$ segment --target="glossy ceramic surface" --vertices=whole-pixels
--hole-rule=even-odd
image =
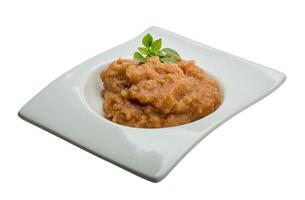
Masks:
[[[82,63],[55,80],[26,104],[18,113],[21,118],[50,132],[96,155],[148,180],[156,182],[161,181],[191,149],[214,129],[236,114],[269,94],[281,85],[285,79],[285,74],[212,48],[170,32],[156,27],[151,27],[134,39],[98,55]],[[99,79],[99,72],[110,62],[119,57],[130,57],[141,42],[141,38],[148,32],[155,37],[161,37],[165,47],[169,46],[178,51],[186,59],[195,59],[197,64],[207,71],[218,80],[222,87],[223,93],[223,102],[219,109],[203,119],[184,125],[170,128],[150,129],[131,128],[113,123],[103,117],[102,106],[102,99],[100,95],[102,84]]]

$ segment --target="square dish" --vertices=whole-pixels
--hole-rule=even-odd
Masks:
[[[150,181],[157,182],[163,179],[191,149],[212,131],[231,117],[258,101],[278,88],[285,81],[285,74],[215,49],[157,27],[151,27],[135,38],[125,43],[100,54],[82,63],[64,74],[51,83],[22,107],[18,114],[21,118],[77,146]],[[103,101],[100,95],[102,84],[99,77],[99,72],[107,67],[109,63],[119,57],[130,57],[140,43],[142,37],[148,33],[165,40],[165,46],[170,46],[179,51],[184,58],[196,60],[197,64],[217,80],[221,86],[223,97],[223,101],[220,107],[213,113],[203,118],[188,124],[167,128],[146,129],[129,127],[116,124],[103,117],[102,105]]]

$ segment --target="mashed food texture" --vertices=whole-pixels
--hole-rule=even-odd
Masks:
[[[194,61],[181,61],[177,64],[160,62],[158,57],[151,57],[148,61],[142,64],[136,61],[127,59],[119,59],[111,63],[106,70],[102,71],[100,74],[104,87],[102,91],[102,96],[104,100],[103,106],[106,118],[116,123],[132,127],[147,128],[153,128],[168,127],[185,124],[199,119],[215,111],[221,103],[221,95],[218,84],[206,74],[203,70],[196,66]]]

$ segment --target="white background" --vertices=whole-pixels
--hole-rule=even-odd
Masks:
[[[258,1],[197,1],[193,0],[181,1],[149,0],[135,1],[48,1],[11,1],[0,1],[0,89],[1,95],[0,112],[0,199],[142,199],[243,199],[305,199],[305,130],[304,126],[305,82],[305,8],[300,1]],[[18,118],[17,113],[22,106],[50,82],[60,75],[81,62],[97,54],[132,38],[152,25],[159,26],[203,43],[286,73],[287,81],[272,94],[227,122],[212,133],[190,152],[170,174],[162,182],[155,184],[140,178],[86,152]]]

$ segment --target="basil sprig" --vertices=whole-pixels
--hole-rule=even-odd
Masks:
[[[162,47],[162,39],[160,38],[156,40],[153,40],[153,37],[148,33],[143,37],[142,41],[143,47],[138,47],[138,51],[134,52],[133,58],[141,63],[145,63],[150,57],[154,56],[158,56],[161,62],[163,62],[178,63],[181,59],[180,55],[174,50],[170,48],[165,48],[161,49]]]

